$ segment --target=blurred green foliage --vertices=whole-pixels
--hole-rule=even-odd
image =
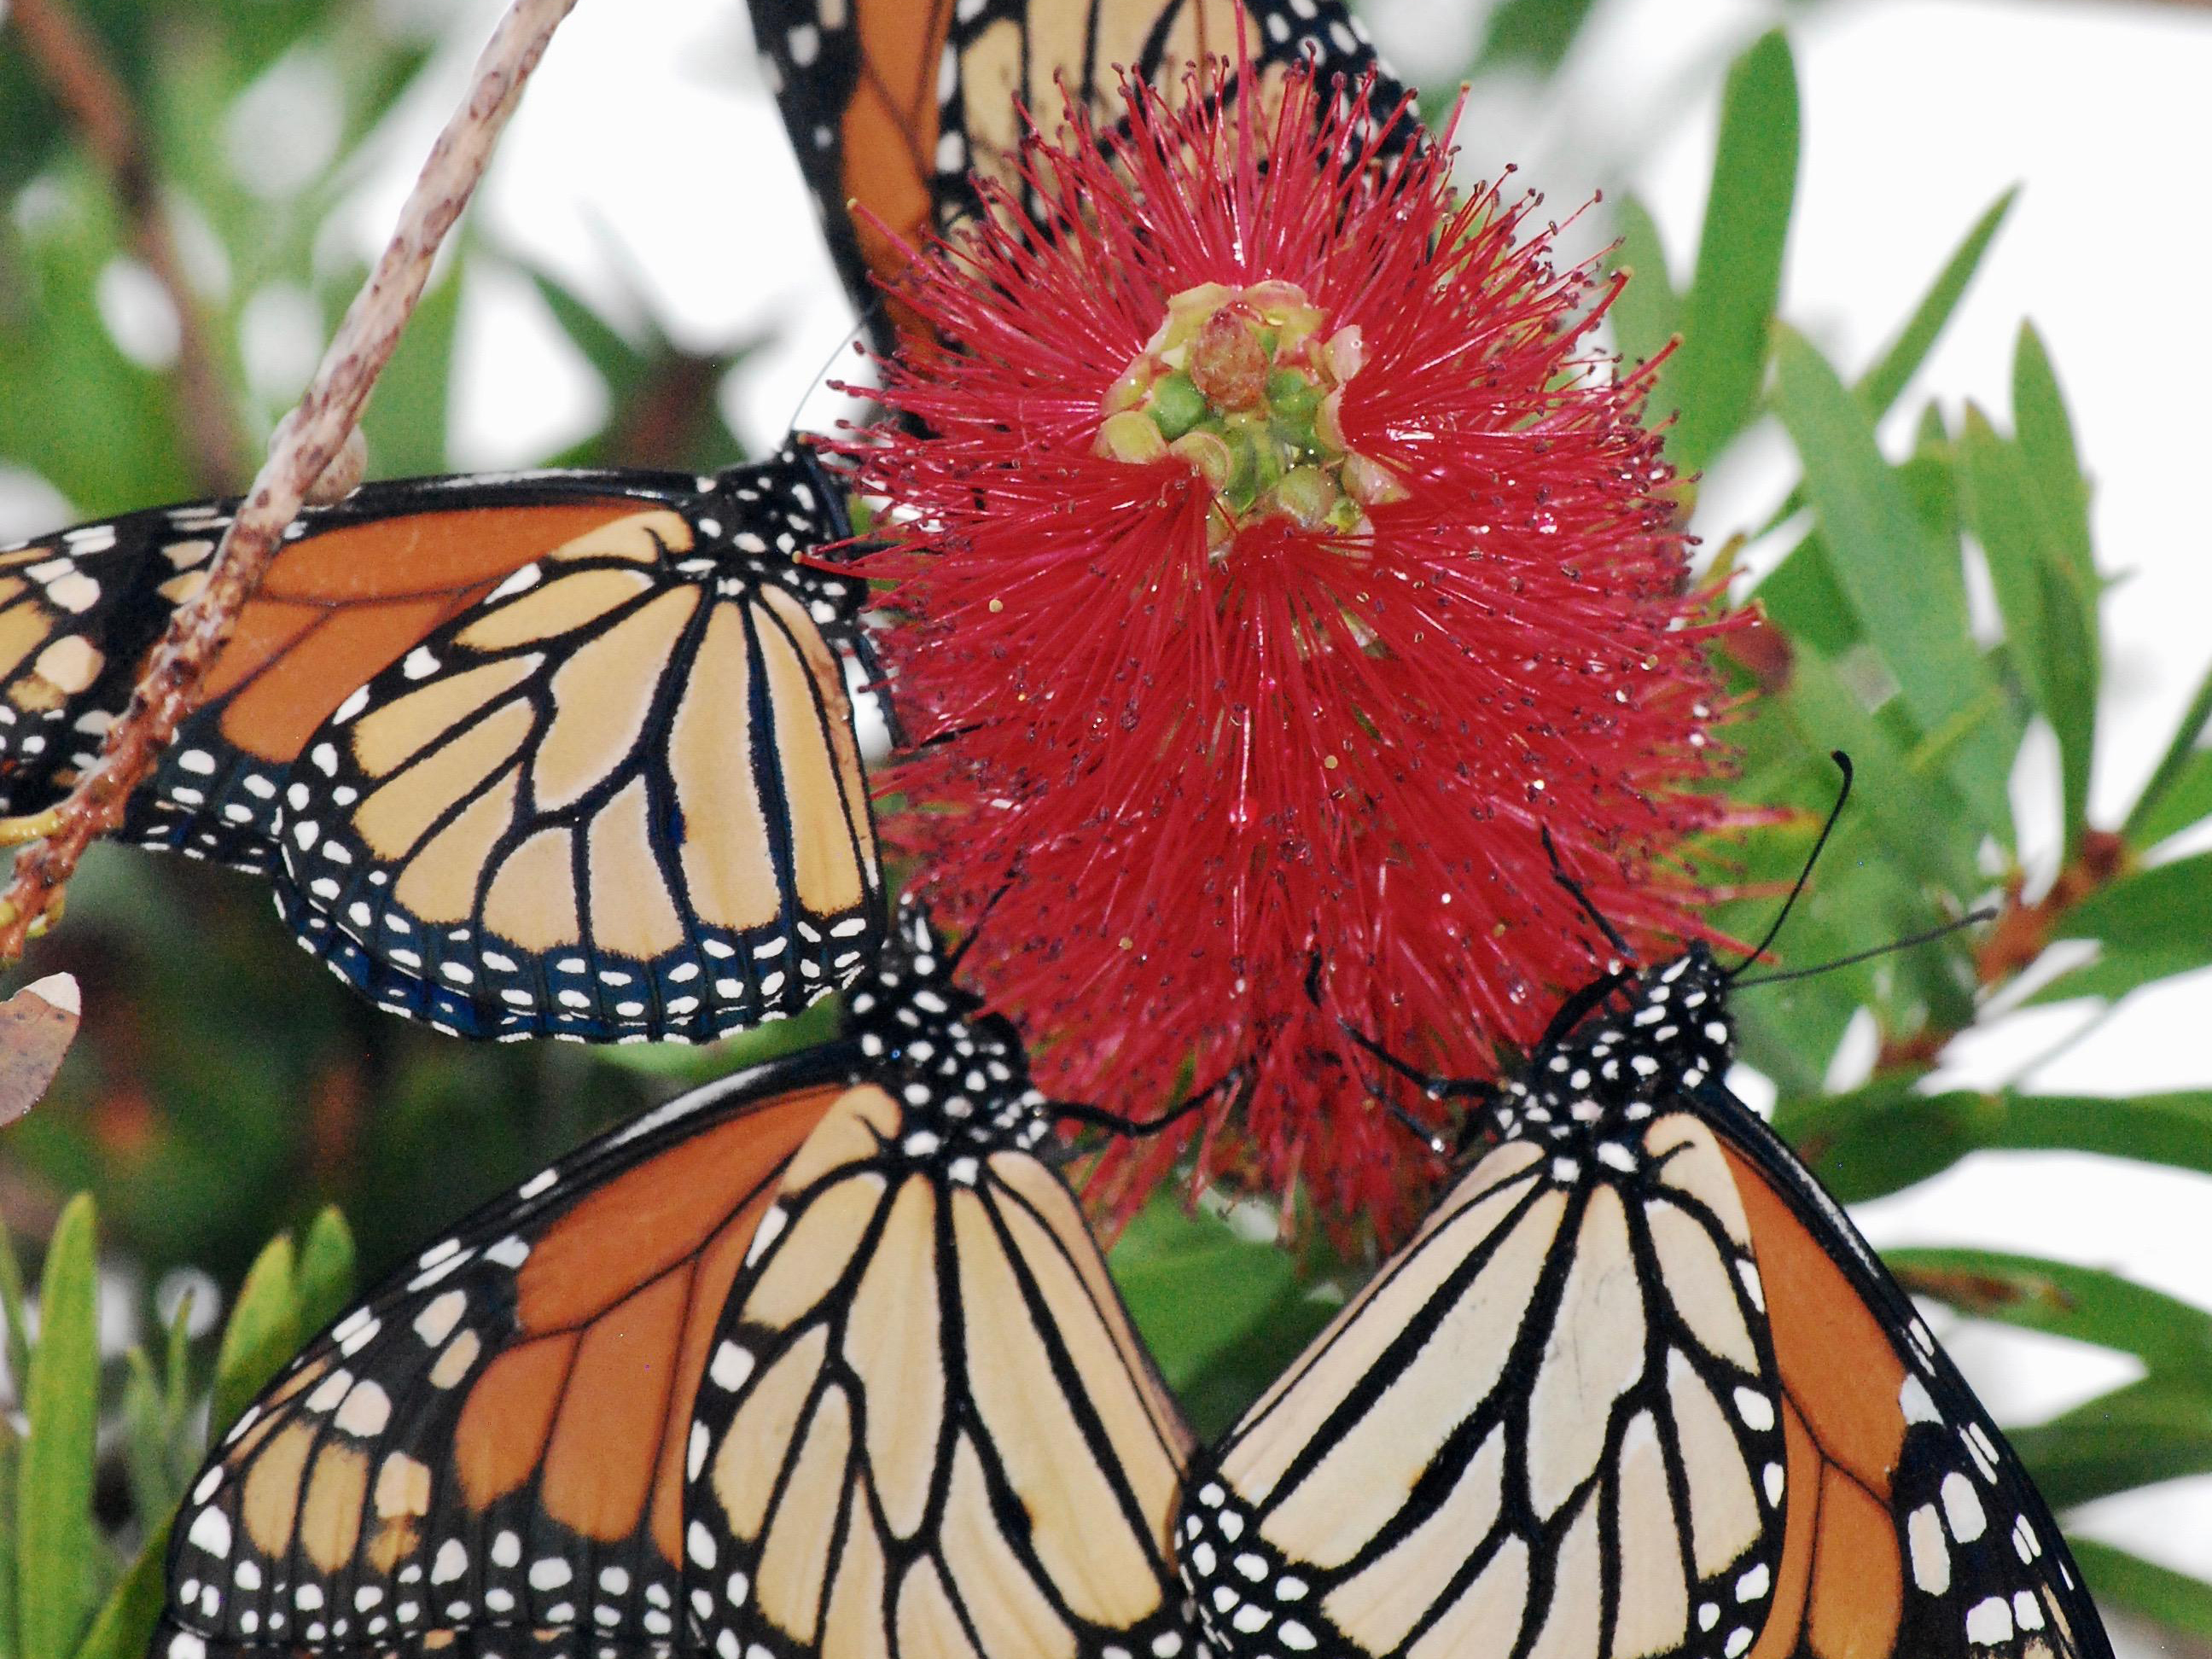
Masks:
[[[1792,964],[1845,957],[1994,899],[2007,913],[1993,938],[1962,934],[1742,999],[1746,1054],[1781,1088],[1775,1121],[1846,1200],[1898,1191],[1983,1148],[2070,1148],[2212,1172],[2212,1088],[2122,1101],[1926,1089],[1936,1056],[2057,939],[2087,941],[2094,954],[2033,992],[2033,1000],[2106,999],[2212,963],[2212,855],[2157,864],[2159,846],[2212,813],[2212,677],[2120,826],[2088,821],[2101,670],[2089,488],[2049,354],[2023,325],[2004,410],[1930,401],[1901,445],[1884,424],[1962,300],[2013,199],[1991,204],[1871,364],[1838,366],[1790,324],[1784,279],[1802,114],[1790,45],[1778,33],[1751,42],[1726,78],[1709,207],[1692,268],[1673,271],[1646,210],[1616,197],[1614,264],[1636,274],[1608,320],[1628,359],[1668,352],[1656,389],[1691,527],[1727,562],[1753,538],[1786,544],[1754,586],[1766,625],[1729,638],[1742,800],[1776,809],[1775,821],[1710,849],[1710,872],[1743,896],[1712,918],[1727,933],[1755,934],[1804,858],[1836,785],[1829,750],[1850,750],[1862,787],[1784,945]],[[0,1249],[8,1357],[30,1434],[0,1419],[0,1659],[115,1659],[141,1650],[156,1607],[165,1519],[207,1441],[350,1291],[357,1226],[362,1276],[598,1128],[681,1086],[823,1034],[830,1011],[712,1051],[465,1046],[378,1014],[294,950],[257,882],[188,863],[101,848],[76,883],[68,921],[21,972],[74,971],[87,993],[82,1037],[49,1100],[0,1141],[0,1232],[40,1249],[40,1334],[32,1345],[13,1250]],[[21,51],[0,58],[0,463],[44,479],[82,518],[243,483],[198,477],[189,422],[234,422],[250,456],[286,395],[249,382],[242,340],[256,299],[301,295],[330,323],[362,274],[319,236],[434,44],[332,0],[78,0],[77,9],[126,91],[165,213],[198,249],[190,306],[222,380],[222,408],[192,407],[175,372],[144,365],[110,333],[98,299],[104,275],[134,260],[144,228]],[[2057,1505],[2212,1467],[2212,1315],[2087,1267],[1971,1250],[1896,1254],[1911,1288],[1960,1311],[2130,1356],[2138,1380],[2014,1437]],[[1137,1318],[1201,1432],[1217,1431],[1308,1340],[1371,1262],[1350,1240],[1277,1247],[1270,1214],[1160,1197],[1126,1233],[1114,1263]],[[701,357],[601,312],[477,232],[466,236],[378,392],[368,425],[380,474],[444,468],[461,300],[479,268],[520,269],[608,393],[604,427],[550,461],[710,466],[738,456],[714,393],[750,343]],[[336,135],[279,187],[241,173],[228,132],[279,74],[308,71]],[[1796,452],[1801,471],[1761,524],[1710,522],[1691,477],[1771,422]],[[2212,1635],[2212,1586],[2100,1543],[2075,1543],[2100,1595],[2174,1629]],[[2047,892],[2028,887],[2009,793],[2022,742],[2039,722],[2056,736],[2065,868]],[[1597,6],[1507,3],[1495,9],[1469,76],[1548,74]],[[219,1341],[191,1340],[192,1307],[148,1323],[148,1286],[188,1263],[235,1290]],[[1865,1010],[1882,1040],[1874,1075],[1840,1094],[1822,1085],[1845,1029]],[[146,1345],[101,1357],[98,1296],[133,1304]],[[1977,563],[1994,596],[2002,635],[1976,635],[1966,596]]]

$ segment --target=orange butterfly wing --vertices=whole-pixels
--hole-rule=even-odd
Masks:
[[[1378,66],[1371,46],[1340,0],[852,0],[834,7],[812,0],[750,0],[756,40],[769,60],[779,102],[842,277],[882,351],[914,332],[916,320],[899,299],[882,296],[927,235],[948,230],[981,205],[969,171],[1012,186],[1024,106],[1048,131],[1061,120],[1064,94],[1112,125],[1118,116],[1122,69],[1176,98],[1185,67],[1196,60],[1248,58],[1265,74],[1276,75],[1302,57],[1353,81]],[[1388,78],[1376,96],[1378,108],[1393,106],[1399,90]]]
[[[436,1643],[485,1625],[586,1623],[609,1639],[665,1640],[673,1627],[687,1429],[714,1323],[786,1164],[842,1091],[842,1082],[794,1064],[702,1090],[603,1139],[477,1214],[317,1340],[238,1422],[195,1484],[172,1534],[169,1621],[191,1647],[360,1647],[406,1639]]]

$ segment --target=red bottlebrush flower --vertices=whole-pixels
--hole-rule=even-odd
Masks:
[[[1276,100],[1225,99],[1219,76],[1194,79],[1177,109],[1137,88],[1123,137],[1030,139],[1024,177],[1041,208],[991,191],[993,217],[914,266],[899,295],[944,340],[889,367],[883,402],[912,421],[854,441],[863,485],[899,509],[870,574],[896,578],[887,654],[918,749],[888,779],[910,809],[892,830],[925,857],[918,880],[961,922],[1005,890],[969,961],[980,987],[1030,1028],[1047,1086],[1141,1117],[1187,1079],[1253,1068],[1243,1122],[1205,1141],[1212,1169],[1244,1137],[1268,1180],[1394,1225],[1426,1161],[1369,1097],[1374,1065],[1341,1035],[1340,1017],[1417,1062],[1468,1075],[1541,1029],[1549,990],[1589,975],[1589,929],[1553,880],[1538,835],[1546,825],[1601,906],[1633,935],[1682,933],[1692,890],[1667,855],[1717,810],[1688,788],[1714,769],[1705,730],[1714,697],[1656,442],[1637,422],[1644,379],[1617,380],[1583,344],[1604,300],[1589,268],[1553,269],[1548,232],[1493,188],[1456,197],[1443,148],[1424,143],[1389,159],[1360,94],[1334,100],[1294,75]],[[1115,1196],[1131,1206],[1174,1159],[1177,1136],[1121,1152]]]

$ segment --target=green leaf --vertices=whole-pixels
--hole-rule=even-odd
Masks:
[[[1666,440],[1669,456],[1683,472],[1700,471],[1748,423],[1757,411],[1781,280],[1798,164],[1799,113],[1795,69],[1786,36],[1774,30],[1753,43],[1732,65],[1724,88],[1720,133],[1695,274],[1681,312],[1682,345],[1663,370],[1653,402],[1656,411],[1679,410],[1679,420]]]
[[[2212,1174],[2212,1091],[2185,1091],[2112,1097],[1954,1091],[1933,1095],[1899,1094],[1894,1081],[1842,1096],[1790,1099],[1777,1106],[1775,1126],[1841,1201],[1857,1202],[1884,1195],[1938,1173],[1974,1151],[2083,1151]]]
[[[2085,998],[2114,1002],[2145,986],[2212,964],[2212,937],[2195,945],[2154,945],[2141,948],[2106,947],[2093,960],[2057,976],[2026,999],[2023,1006],[2048,1006]]]
[[[17,1570],[18,1559],[16,1516],[20,1483],[21,1442],[15,1428],[3,1413],[0,1415],[0,1659],[17,1659],[21,1652]]]
[[[2212,853],[2204,853],[2136,870],[2087,896],[2063,913],[2053,931],[2057,938],[2097,940],[2109,946],[2138,951],[2154,948],[2197,948],[2212,935]]]
[[[2149,1376],[2094,1399],[2047,1424],[2012,1429],[2008,1437],[2028,1467],[2043,1497],[2054,1509],[2063,1509],[2096,1498],[2189,1474],[2212,1472],[2212,1387],[2193,1380]]]
[[[73,1650],[93,1609],[96,1565],[102,1549],[92,1511],[100,1380],[98,1330],[95,1212],[89,1195],[79,1194],[65,1206],[55,1229],[41,1273],[40,1335],[31,1359],[26,1399],[29,1431],[22,1452],[17,1504],[18,1594],[21,1659],[64,1659]]]
[[[6,1353],[9,1377],[27,1380],[30,1368],[30,1348],[25,1309],[25,1285],[21,1267],[7,1228],[0,1224],[0,1310],[4,1310]]]
[[[2100,1540],[2069,1535],[2069,1550],[2099,1603],[2122,1606],[2157,1624],[2202,1638],[2212,1638],[2212,1583],[2146,1559]]]
[[[2018,441],[2034,496],[2044,509],[2044,521],[2060,555],[2082,585],[2094,592],[2097,582],[2088,515],[2090,491],[2082,471],[2070,419],[2045,348],[2033,325],[2023,320],[2018,334],[2013,368],[2014,415]]]
[[[2063,819],[2069,856],[2086,831],[2100,675],[2095,586],[2081,580],[2069,556],[2051,539],[2050,520],[2027,464],[2025,447],[2002,440],[1979,409],[1969,404],[1960,446],[1960,476],[1966,493],[1967,520],[1981,543],[2008,639],[2009,659],[2058,739],[2062,759]]]
[[[1942,332],[1981,263],[1982,258],[2018,197],[2018,185],[2000,195],[1970,229],[1894,339],[1853,386],[1853,396],[1876,419],[1892,408]]]
[[[1179,1389],[1223,1351],[1234,1346],[1296,1281],[1296,1265],[1289,1254],[1271,1242],[1244,1239],[1224,1218],[1209,1213],[1187,1214],[1176,1198],[1157,1196],[1131,1224],[1112,1255],[1110,1266],[1139,1329],[1167,1382]]]
[[[1900,1249],[1883,1251],[1885,1260],[1909,1291],[1935,1297],[1969,1315],[2136,1355],[2154,1373],[2172,1369],[2212,1381],[2212,1313],[2111,1273],[2038,1257],[1966,1249]]]
[[[303,1340],[334,1322],[353,1299],[356,1266],[356,1245],[343,1217],[336,1206],[327,1206],[312,1220],[301,1249],[298,1270],[299,1323]]]
[[[1492,13],[1489,26],[1474,64],[1477,71],[1510,64],[1526,65],[1547,75],[1559,68],[1593,9],[1595,0],[1506,0]]]
[[[1628,277],[1606,313],[1621,351],[1631,362],[1647,362],[1668,343],[1680,325],[1681,299],[1673,286],[1663,247],[1654,221],[1640,199],[1628,192],[1615,202],[1613,216],[1619,242],[1611,259],[1613,268]]]
[[[130,1568],[109,1595],[76,1654],[75,1659],[138,1659],[149,1650],[165,1601],[164,1566],[170,1523],[166,1517],[151,1529]]]
[[[1965,732],[1946,769],[1978,818],[1976,828],[2011,842],[2007,793],[2012,747],[1979,711],[1996,712],[1995,686],[1972,641],[1960,559],[1923,524],[1908,492],[1876,446],[1871,422],[1819,354],[1792,330],[1778,332],[1775,405],[1805,467],[1805,490],[1829,551],[1832,572],[1909,715],[1923,734],[1934,738],[1955,720],[1967,720],[1981,729]]]
[[[294,1246],[289,1237],[281,1235],[269,1243],[249,1270],[219,1344],[208,1435],[210,1444],[219,1443],[225,1431],[300,1346],[303,1337]]]
[[[378,477],[396,477],[439,473],[447,470],[449,398],[468,245],[466,237],[441,278],[424,294],[378,384],[362,423],[368,444],[371,466]]]
[[[2208,671],[2160,763],[2130,813],[2122,831],[2129,843],[2141,851],[2194,823],[2212,810],[2212,750],[2198,750],[2197,744],[2212,715],[2212,671]]]

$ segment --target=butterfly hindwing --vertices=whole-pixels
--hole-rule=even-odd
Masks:
[[[608,1640],[664,1641],[675,1628],[684,1437],[708,1335],[785,1164],[827,1110],[841,1085],[801,1062],[788,1062],[699,1091],[577,1153],[469,1219],[311,1344],[236,1424],[197,1480],[172,1535],[168,1620],[193,1650],[337,1649],[451,1641],[515,1624],[587,1627]]]

